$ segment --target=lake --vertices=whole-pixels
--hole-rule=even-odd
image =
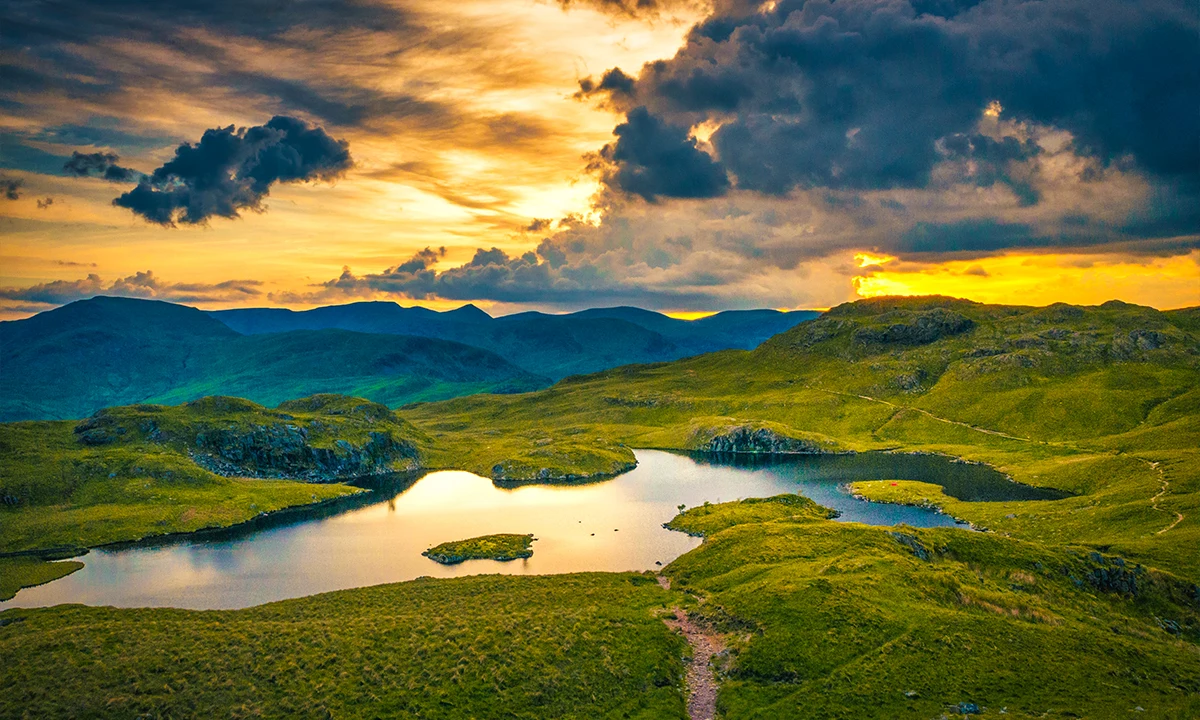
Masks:
[[[677,507],[797,492],[842,513],[839,520],[879,525],[954,526],[954,519],[928,509],[866,502],[852,498],[841,484],[858,480],[909,479],[939,483],[953,496],[968,500],[1047,499],[1062,495],[1014,483],[990,468],[933,456],[876,453],[763,460],[690,456],[660,451],[637,450],[638,467],[611,480],[585,485],[496,488],[489,479],[459,471],[439,471],[377,490],[338,507],[203,536],[95,550],[80,559],[86,566],[68,577],[18,593],[0,609],[72,603],[126,607],[164,606],[197,609],[232,609],[321,592],[413,579],[421,576],[448,577],[484,573],[545,574],[585,571],[654,570],[700,544],[700,540],[661,527],[677,513]],[[493,533],[535,533],[533,558],[508,562],[481,560],[443,567],[420,554],[437,543]]]

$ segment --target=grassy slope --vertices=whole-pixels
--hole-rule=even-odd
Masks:
[[[1072,490],[1079,496],[1055,502],[958,503],[946,509],[997,532],[981,534],[949,529],[899,531],[825,521],[823,510],[795,497],[694,508],[671,524],[709,539],[665,569],[676,587],[705,599],[692,614],[729,633],[736,651],[719,700],[726,717],[938,717],[964,701],[1015,717],[1139,716],[1183,719],[1200,714],[1200,625],[1196,592],[1200,530],[1200,396],[1193,335],[1149,309],[1112,305],[1101,308],[1003,308],[917,299],[872,301],[842,308],[753,352],[727,352],[667,365],[622,368],[524,396],[467,398],[404,410],[417,426],[426,463],[489,472],[492,464],[601,469],[632,458],[625,445],[688,448],[707,441],[715,429],[748,425],[851,449],[892,448],[942,452],[992,463],[1022,481]],[[677,684],[679,641],[661,632],[650,611],[669,600],[647,584],[654,601],[632,602],[627,591],[589,595],[581,583],[610,583],[629,576],[602,576],[428,581],[348,591],[225,614],[68,608],[0,613],[23,621],[0,628],[0,650],[23,661],[0,670],[0,698],[61,715],[64,703],[114,701],[112,713],[315,713],[322,707],[347,714],[407,713],[422,716],[612,717],[618,695],[648,717],[680,715],[677,688],[646,691],[646,662],[653,676]],[[935,304],[972,319],[974,328],[921,343],[876,342],[896,325],[915,329]],[[589,613],[635,610],[602,632],[578,617],[581,596],[597,599]],[[470,643],[504,626],[530,641],[506,644],[502,658]],[[535,682],[547,674],[563,683],[553,696]],[[492,594],[472,582],[504,584]]]
[[[320,396],[284,404],[280,410],[270,410],[239,399],[211,398],[175,407],[137,406],[113,409],[102,414],[113,441],[97,445],[84,444],[74,422],[35,422],[0,424],[0,494],[6,501],[0,512],[0,551],[7,552],[64,545],[89,546],[239,523],[265,512],[337,498],[359,491],[346,485],[305,483],[284,479],[253,479],[218,475],[197,465],[188,455],[197,434],[218,430],[244,432],[256,427],[292,426],[306,429],[311,447],[333,448],[340,440],[361,447],[374,431],[420,444],[423,435],[383,406],[352,398]]]
[[[424,580],[326,594],[236,611],[125,610],[71,606],[0,613],[0,656],[18,661],[0,663],[0,717],[260,717],[531,718],[639,718],[646,720],[683,717],[681,642],[654,615],[671,597],[649,577],[631,574],[585,574],[547,577],[480,576],[453,580]]]
[[[1117,564],[1112,557],[1060,550],[991,535],[943,529],[897,531],[819,520],[811,509],[762,503],[732,503],[689,510],[672,522],[677,528],[707,535],[705,544],[665,568],[675,587],[704,596],[699,612],[732,636],[735,658],[718,700],[725,718],[938,717],[961,702],[980,704],[990,716],[1005,708],[1008,717],[1125,717],[1141,706],[1149,718],[1185,718],[1200,713],[1200,612],[1192,586],[1169,575]],[[1116,588],[1131,577],[1134,594]]]
[[[486,474],[495,462],[564,468],[574,463],[595,468],[632,460],[627,447],[694,448],[716,427],[769,424],[777,432],[847,449],[900,449],[942,453],[990,463],[1022,482],[1065,489],[1079,496],[1056,502],[967,504],[960,514],[976,524],[1029,540],[1110,545],[1139,559],[1200,578],[1200,557],[1189,549],[1200,545],[1200,364],[1197,338],[1153,309],[1114,303],[1095,308],[990,306],[941,298],[890,299],[854,302],[774,338],[754,352],[728,351],[667,364],[627,367],[566,381],[539,393],[502,397],[471,397],[405,408],[402,414],[432,436],[430,455],[435,465],[457,465]],[[971,327],[924,342],[903,342],[905,334],[943,311],[969,320]],[[897,325],[902,341],[887,341],[887,331]]]

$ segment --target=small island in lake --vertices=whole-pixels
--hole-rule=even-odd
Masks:
[[[421,554],[443,565],[451,565],[474,559],[489,559],[501,561],[529,558],[533,553],[531,543],[535,539],[533,534],[494,534],[468,539],[443,543],[425,551]]]

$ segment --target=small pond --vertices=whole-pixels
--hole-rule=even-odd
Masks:
[[[927,509],[865,502],[852,498],[841,484],[861,479],[914,479],[942,484],[950,495],[970,500],[1038,499],[1061,496],[1013,483],[989,468],[930,456],[873,453],[750,461],[637,450],[638,468],[610,480],[588,485],[497,488],[488,479],[462,471],[440,471],[382,487],[369,495],[316,513],[296,513],[243,528],[163,542],[96,550],[81,558],[86,567],[65,578],[20,592],[0,609],[74,603],[128,607],[165,606],[199,609],[237,608],[327,591],[414,579],[421,576],[447,577],[486,573],[547,574],[586,571],[652,570],[697,546],[701,540],[661,527],[685,506],[796,492],[842,512],[840,520],[880,525],[953,526],[955,520]],[[535,533],[534,557],[505,563],[484,560],[443,567],[420,554],[438,543],[492,533]]]

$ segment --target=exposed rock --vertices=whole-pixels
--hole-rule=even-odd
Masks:
[[[909,534],[895,531],[889,531],[888,534],[894,538],[898,543],[910,549],[915,556],[924,561],[930,561],[932,557],[930,552],[917,537]]]
[[[1148,572],[1138,564],[1128,568],[1123,558],[1118,557],[1108,558],[1096,552],[1091,552],[1088,558],[1096,565],[1085,575],[1085,580],[1097,589],[1106,592],[1113,592],[1137,597],[1141,589],[1141,585],[1148,579]]]
[[[891,385],[905,392],[916,392],[923,389],[922,384],[928,374],[922,369],[918,368],[917,370],[911,373],[902,374],[895,377],[891,380]]]
[[[976,324],[972,320],[958,313],[941,308],[935,308],[930,310],[914,314],[904,322],[893,324],[885,328],[863,327],[853,333],[853,342],[861,345],[878,344],[921,345],[931,343],[943,338],[963,333],[973,328]]]
[[[193,441],[194,450],[191,454],[198,464],[217,474],[259,477],[284,477],[314,480],[373,475],[411,468],[416,465],[417,450],[410,442],[394,439],[389,432],[369,432],[367,443],[357,446],[344,439],[335,440],[332,447],[315,447],[310,443],[308,430],[291,424],[254,425],[247,429],[208,429],[197,434]]]
[[[741,426],[715,436],[700,449],[704,452],[717,453],[795,454],[820,454],[826,452],[821,446],[812,441],[784,436],[767,428],[754,428],[747,426]]]

